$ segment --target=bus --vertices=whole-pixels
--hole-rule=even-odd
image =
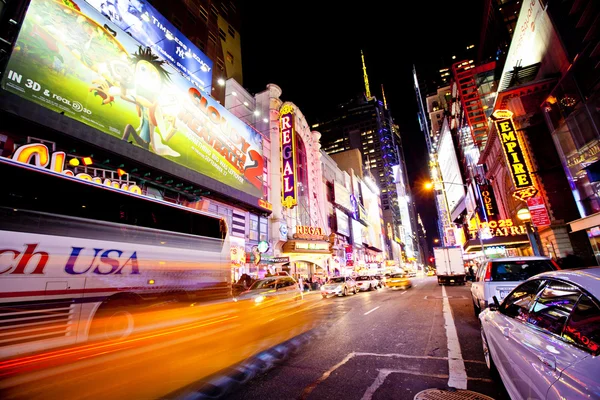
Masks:
[[[136,314],[150,307],[165,303],[217,301],[231,298],[230,252],[227,223],[221,216],[195,210],[120,188],[91,181],[40,166],[0,157],[0,181],[3,187],[0,193],[0,359],[79,343],[93,339],[125,338],[136,331]]]

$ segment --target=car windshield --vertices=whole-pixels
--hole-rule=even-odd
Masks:
[[[491,273],[493,281],[522,281],[540,273],[550,271],[556,270],[556,267],[552,264],[550,260],[525,260],[521,261],[512,261],[492,262],[492,269]]]
[[[341,283],[345,282],[345,278],[343,277],[338,277],[336,278],[332,278],[328,283],[332,284],[337,283]]]
[[[391,275],[391,278],[400,278],[404,277],[404,274],[400,273],[396,273],[396,274]]]
[[[266,289],[274,289],[277,281],[276,279],[265,279],[263,280],[259,280],[253,283],[249,289],[249,290]]]
[[[370,277],[366,276],[358,276],[356,279],[356,281],[366,281],[370,280]]]

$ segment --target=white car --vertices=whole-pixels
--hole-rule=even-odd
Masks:
[[[357,276],[355,279],[358,290],[363,291],[370,291],[378,288],[380,284],[378,280],[373,276],[365,275],[360,275],[362,276]]]
[[[496,296],[500,302],[521,282],[539,273],[556,270],[559,269],[558,265],[551,259],[547,257],[533,256],[528,257],[514,257],[490,259],[482,263],[475,276],[475,280],[471,286],[471,292],[474,311],[476,316],[484,309],[493,302],[492,297]]]
[[[551,400],[600,399],[600,300],[600,266],[575,270],[565,270],[542,273],[531,278],[517,286],[500,305],[493,304],[479,315],[484,355],[488,368],[497,370],[511,399],[547,399]]]
[[[252,299],[256,303],[260,303],[274,296],[288,295],[294,298],[301,299],[304,297],[297,281],[290,276],[273,276],[256,281],[245,291],[239,294],[236,298],[236,300],[243,300]]]
[[[322,285],[321,290],[321,294],[324,299],[331,295],[343,296],[347,296],[349,294],[356,294],[358,291],[357,286],[355,281],[352,277],[346,276],[332,277],[326,284]]]

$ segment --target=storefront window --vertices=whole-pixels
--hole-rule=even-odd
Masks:
[[[575,199],[582,217],[590,215],[600,211],[600,134],[598,130],[600,123],[600,95],[593,96],[587,104],[578,103],[566,93],[570,93],[562,82],[551,96],[545,106],[546,120],[553,130],[552,135],[564,167]]]
[[[594,254],[595,258],[600,265],[600,227],[597,226],[587,230],[587,232]]]
[[[267,218],[258,216],[250,213],[249,235],[249,239],[255,241],[268,241],[268,222]]]

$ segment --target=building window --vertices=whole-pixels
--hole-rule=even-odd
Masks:
[[[263,197],[268,201],[270,201],[269,195],[270,189],[270,175],[268,171],[269,171],[269,160],[267,157],[263,157],[264,162],[263,173]]]
[[[228,15],[228,10],[226,4],[222,3],[221,5],[221,9],[224,16],[227,17]]]
[[[220,28],[219,29],[219,35],[222,40],[226,41],[226,34],[224,30]]]
[[[232,64],[234,63],[234,59],[233,55],[229,52],[226,53],[226,58],[227,62],[230,62],[228,63]]]
[[[202,6],[199,6],[199,9],[200,15],[205,22],[208,22],[208,13],[206,9]]]
[[[216,6],[214,4],[212,5],[211,6],[211,14],[214,18],[218,18],[219,12]]]
[[[215,34],[213,32],[209,32],[208,35],[209,40],[214,44],[216,45],[216,39],[217,41]]]
[[[250,213],[249,230],[249,239],[253,241],[268,241],[269,237],[268,236],[268,222],[267,218],[258,216]]]
[[[171,20],[174,26],[180,31],[182,30],[182,23],[176,16],[172,15]]]
[[[189,25],[194,26],[197,24],[197,19],[195,15],[191,12],[188,10],[187,14]]]
[[[196,38],[194,41],[194,43],[201,51],[205,51],[205,43],[200,40],[201,39]]]
[[[225,69],[223,60],[221,58],[217,58],[217,66],[219,70],[224,71]]]
[[[231,26],[230,24],[228,27],[228,32],[231,37],[232,35],[232,38],[235,38],[235,31]]]

